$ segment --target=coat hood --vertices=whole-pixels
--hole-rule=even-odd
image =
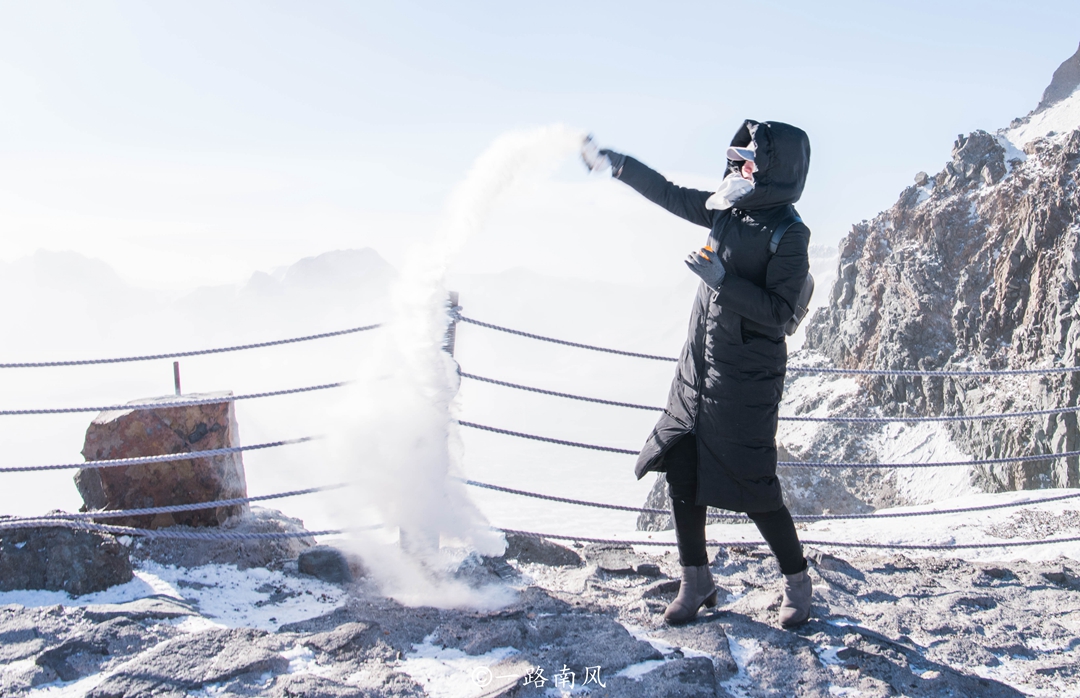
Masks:
[[[742,148],[754,143],[756,148],[755,189],[735,203],[735,208],[747,210],[761,209],[792,204],[798,201],[803,191],[810,161],[810,146],[807,134],[799,128],[780,122],[758,122],[747,119],[736,134],[729,145]],[[728,172],[737,172],[739,168],[735,161],[728,160]]]

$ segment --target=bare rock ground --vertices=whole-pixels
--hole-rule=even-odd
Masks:
[[[813,620],[793,632],[776,628],[780,575],[773,558],[761,549],[731,548],[714,552],[713,573],[722,589],[719,606],[682,628],[665,627],[661,612],[678,591],[678,563],[673,553],[650,555],[611,545],[558,550],[549,542],[540,549],[515,542],[518,559],[468,557],[457,567],[456,578],[476,587],[509,585],[518,591],[511,605],[491,612],[404,606],[383,596],[370,580],[359,579],[304,620],[251,628],[214,616],[214,596],[235,593],[235,585],[196,583],[204,567],[190,568],[171,592],[109,605],[0,606],[0,695],[135,698],[145,696],[437,696],[451,698],[569,694],[571,671],[575,694],[626,698],[671,696],[1080,696],[1080,562],[1063,558],[1048,562],[971,563],[955,559],[811,552],[815,591]],[[307,582],[325,586],[284,563],[291,584],[277,583],[258,603],[264,613],[282,614]]]

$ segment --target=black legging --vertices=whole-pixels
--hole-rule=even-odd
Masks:
[[[697,454],[696,437],[689,433],[670,448],[663,459],[667,467],[666,477],[672,501],[672,509],[681,564],[685,566],[698,566],[708,564],[705,534],[707,506],[695,504],[697,491]],[[780,509],[770,512],[748,514],[755,524],[777,559],[783,574],[795,574],[804,570],[807,566],[792,518],[786,506],[781,505]]]

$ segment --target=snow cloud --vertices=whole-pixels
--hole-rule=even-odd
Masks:
[[[368,521],[373,513],[389,529],[401,531],[401,547],[387,550],[371,541],[356,543],[378,577],[405,603],[413,596],[427,604],[492,604],[491,593],[470,598],[466,590],[420,572],[446,567],[440,546],[492,555],[501,554],[505,544],[501,534],[493,530],[460,481],[462,453],[454,415],[458,380],[456,363],[442,348],[449,321],[446,273],[470,236],[483,227],[496,201],[519,182],[549,174],[578,148],[584,134],[560,125],[502,135],[484,152],[449,201],[445,216],[433,240],[412,250],[392,294],[390,320],[364,356],[356,379],[339,405],[330,447],[342,478],[358,485],[337,499],[336,515],[346,527]]]

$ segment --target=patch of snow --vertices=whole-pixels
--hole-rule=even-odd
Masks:
[[[114,586],[102,591],[74,597],[63,591],[35,590],[17,590],[0,592],[0,605],[15,604],[27,607],[37,607],[59,605],[79,607],[96,604],[118,604],[156,595],[163,595],[182,598],[172,586],[152,574],[136,569],[133,579],[127,583]]]
[[[684,657],[692,658],[699,657],[712,658],[711,654],[676,645],[662,639],[657,638],[650,636],[645,628],[631,624],[624,623],[620,623],[635,639],[649,643],[655,649],[666,657],[674,655],[678,652]]]
[[[1006,520],[1017,511],[1032,510],[1060,513],[1080,503],[1080,489],[1051,489],[989,494],[975,494],[936,502],[932,504],[879,510],[877,516],[851,521],[824,521],[811,524],[799,536],[805,541],[820,541],[811,544],[828,550],[825,540],[840,542],[866,542],[876,544],[935,544],[946,546],[939,550],[904,550],[904,554],[913,557],[954,557],[970,561],[1049,560],[1062,556],[1080,560],[1080,541],[1041,544],[1033,546],[1016,546],[987,532],[993,525]],[[920,516],[916,519],[900,519],[879,517],[884,513],[918,512],[1019,503],[1026,505],[984,511]],[[1007,544],[984,548],[957,548],[951,546],[982,543]],[[1074,499],[1045,502],[1040,500],[1074,494]]]
[[[332,673],[332,667],[328,667],[320,665],[316,662],[316,657],[314,651],[307,647],[302,645],[296,645],[296,646],[281,653],[282,656],[289,661],[287,672],[289,674],[309,674],[319,676],[324,676]]]
[[[702,657],[712,659],[710,654],[689,648],[676,645],[661,639],[650,636],[644,628],[632,624],[620,623],[636,640],[648,642],[655,649],[663,655],[663,659],[655,660],[647,660],[626,667],[615,675],[638,680],[646,674],[676,659]]]
[[[667,663],[670,659],[660,659],[658,660],[648,660],[631,665],[618,672],[616,676],[629,678],[636,681],[640,681],[645,675]]]
[[[204,685],[199,691],[189,691],[186,695],[196,698],[217,698],[220,696],[231,696],[236,695],[229,690],[229,681]],[[274,678],[273,674],[268,672],[260,675],[258,680],[262,683],[261,689],[268,689]]]
[[[943,423],[919,423],[912,425],[889,423],[879,433],[876,445],[881,462],[892,463],[919,463],[965,461],[972,458],[955,445]],[[898,493],[906,500],[912,503],[921,504],[978,493],[977,489],[971,484],[969,466],[950,466],[943,467],[898,469],[893,472]]]
[[[1032,116],[1027,123],[1005,131],[1004,137],[1022,151],[1024,145],[1037,138],[1048,136],[1050,133],[1059,134],[1069,133],[1080,127],[1080,88],[1072,93],[1072,95],[1056,104],[1042,113]]]
[[[839,651],[845,649],[845,646],[832,646],[828,647],[823,647],[818,654],[819,661],[826,667],[831,666],[840,665],[844,663],[837,655]]]
[[[275,631],[282,625],[326,614],[343,605],[348,595],[340,588],[313,578],[298,578],[262,568],[239,570],[234,566],[213,564],[192,568],[180,568],[149,563],[144,568],[180,590],[181,597],[196,604],[202,615],[231,627],[247,627]]]
[[[1015,144],[1005,136],[1005,132],[1001,131],[995,137],[996,141],[1005,149],[1004,158],[1007,170],[1006,175],[1011,174],[1012,169],[1011,160],[1017,160],[1024,162],[1027,160],[1027,154]]]
[[[181,568],[148,562],[135,572],[136,578],[130,582],[99,592],[73,598],[65,592],[30,590],[0,592],[0,604],[16,604],[28,607],[57,605],[82,606],[93,604],[119,604],[154,595],[164,595],[194,603],[202,617],[176,621],[182,627],[196,631],[213,627],[247,627],[275,631],[283,624],[301,621],[331,612],[346,601],[346,593],[340,588],[313,578],[299,578],[260,568],[241,570],[232,565],[214,564],[191,568]]]
[[[731,655],[737,666],[737,673],[731,678],[721,684],[723,688],[733,695],[741,697],[750,695],[749,691],[755,687],[755,682],[748,672],[748,668],[751,660],[762,651],[760,643],[752,638],[736,638],[729,633],[727,637]]]
[[[1023,690],[1026,695],[1036,698],[1080,698],[1080,687],[1071,683],[1067,684],[1060,680],[1050,678],[1048,682],[1055,684],[1053,688],[1037,688],[1031,685],[1030,680],[1026,678],[1023,665],[1030,660],[1006,655],[995,655],[999,661],[999,665],[992,667],[977,665],[971,667],[974,673],[983,678],[997,681]]]
[[[492,667],[518,652],[515,648],[507,647],[496,648],[482,655],[469,655],[458,649],[441,647],[434,644],[435,635],[428,635],[422,643],[413,645],[413,652],[407,654],[398,665],[397,669],[408,675],[422,687],[426,695],[436,698],[476,698],[482,695],[500,680],[498,671],[492,671]],[[509,676],[501,678],[505,682]]]
[[[215,622],[201,616],[185,616],[180,618],[166,619],[160,622],[172,625],[182,632],[189,633],[197,633],[204,632],[208,630],[226,628],[227,626],[221,623]]]
[[[107,672],[100,672],[72,682],[64,682],[58,681],[33,688],[22,694],[25,698],[82,698],[99,685],[111,674]]]

